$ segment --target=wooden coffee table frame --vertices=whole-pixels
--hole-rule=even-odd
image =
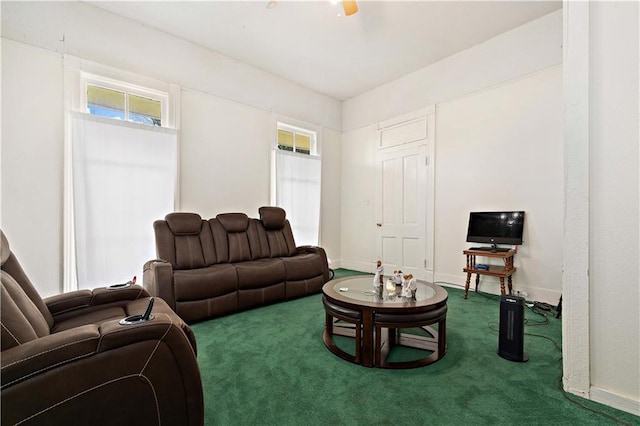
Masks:
[[[337,287],[349,287],[349,280],[363,276],[354,276],[331,281],[323,286],[323,303],[325,310],[325,325],[323,340],[327,348],[342,359],[369,367],[392,368],[414,368],[430,364],[442,358],[446,352],[446,319],[448,294],[442,287],[418,280],[418,285],[431,287],[436,293],[433,297],[420,301],[406,301],[402,303],[390,303],[358,300],[333,289]],[[387,361],[387,356],[395,345],[431,351],[428,356],[413,361],[393,362]],[[354,338],[355,356],[337,347],[334,341],[334,334]],[[408,333],[402,333],[402,329],[419,327],[428,333],[427,337]],[[437,325],[437,329],[431,325]]]

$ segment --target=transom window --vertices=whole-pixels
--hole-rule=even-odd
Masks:
[[[168,96],[167,92],[161,92],[115,80],[84,74],[83,79],[83,107],[85,111],[93,115],[161,127],[168,127],[166,118],[167,112]]]
[[[278,123],[277,147],[281,150],[295,152],[307,155],[316,155],[316,133],[308,130],[288,125],[282,123]]]

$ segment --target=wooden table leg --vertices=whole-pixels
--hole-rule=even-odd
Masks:
[[[476,274],[475,287],[475,291],[477,294],[478,290],[478,287],[480,278],[480,274],[478,273]]]
[[[471,272],[467,272],[467,276],[466,280],[465,289],[464,299],[467,299],[470,282],[471,276]]]
[[[445,354],[446,350],[446,318],[444,318],[439,322],[438,329],[438,358],[440,358]]]
[[[381,349],[382,345],[381,344],[382,335],[380,326],[376,326],[375,329],[375,344],[374,365],[378,367],[382,365]]]
[[[512,275],[509,275],[508,278],[508,287],[509,295],[512,295]]]
[[[373,367],[374,363],[374,337],[373,316],[373,312],[370,310],[364,310],[362,314],[362,351],[361,353],[362,365],[369,367]]]
[[[504,277],[500,277],[500,284],[501,294],[504,295],[506,294],[505,290],[505,286]]]

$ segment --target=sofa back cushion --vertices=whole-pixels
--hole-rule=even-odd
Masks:
[[[158,257],[171,263],[175,269],[190,269],[206,267],[218,262],[209,224],[197,214],[180,212],[168,214],[164,220],[154,221],[154,229],[156,237],[156,248]]]
[[[267,235],[261,220],[251,218],[249,222],[248,235],[249,243],[253,260],[271,257],[270,252]]]
[[[269,247],[271,257],[294,256],[297,252],[296,245],[290,225],[289,221],[287,220],[285,211],[279,207],[266,206],[259,208],[260,220],[265,230]]]
[[[220,251],[224,250],[225,242],[227,250],[228,256],[227,261],[232,263],[252,260],[251,250],[249,244],[248,232],[249,224],[249,219],[245,213],[225,213],[216,215],[216,220],[223,232],[218,228],[218,232],[214,232],[217,249],[220,246]]]
[[[25,273],[16,256],[11,252],[9,243],[4,233],[0,229],[0,246],[1,266],[2,270],[8,274],[18,285],[44,318],[47,324],[49,330],[54,324],[53,317],[40,295]]]
[[[47,321],[38,308],[25,292],[15,279],[5,271],[0,271],[1,277],[1,293],[0,297],[1,303],[0,311],[1,321],[1,350],[3,351],[10,348],[50,334],[50,329]]]

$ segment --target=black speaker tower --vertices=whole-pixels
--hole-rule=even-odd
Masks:
[[[507,360],[518,362],[524,362],[528,361],[528,357],[524,350],[524,305],[525,299],[518,296],[502,295],[500,303],[500,317],[499,334],[498,355]]]

